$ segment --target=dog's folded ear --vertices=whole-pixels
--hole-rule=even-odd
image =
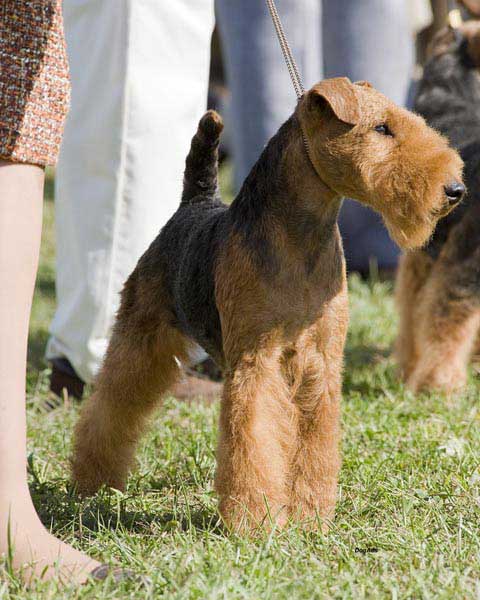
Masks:
[[[356,125],[360,119],[360,111],[359,104],[354,84],[347,77],[340,77],[324,80],[315,85],[308,93],[309,107],[313,110],[317,110],[324,111],[328,109],[334,114],[337,119],[347,124]]]

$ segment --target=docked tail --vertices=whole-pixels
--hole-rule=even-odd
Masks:
[[[184,174],[184,184],[181,202],[187,204],[195,201],[195,198],[200,196],[203,200],[207,196],[214,198],[216,194],[218,182],[218,149],[220,133],[223,129],[223,123],[219,113],[209,109],[200,120],[197,132],[192,139],[190,150],[186,160],[186,166]]]

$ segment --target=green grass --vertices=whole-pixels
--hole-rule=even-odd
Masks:
[[[68,488],[68,463],[72,430],[79,408],[70,402],[50,412],[45,409],[49,374],[42,355],[54,306],[53,211],[50,186],[45,205],[45,231],[31,327],[27,400],[29,425],[30,484],[34,501],[43,521],[55,534],[102,561],[119,563],[149,575],[153,581],[152,597],[191,599],[436,598],[480,598],[480,438],[479,383],[471,379],[466,393],[452,400],[435,394],[415,398],[398,383],[390,353],[397,326],[390,285],[377,282],[364,283],[355,278],[350,281],[351,324],[347,347],[343,404],[344,452],[338,508],[334,526],[328,535],[307,533],[295,527],[256,542],[226,535],[219,524],[213,487],[218,406],[186,405],[170,397],[160,411],[139,452],[139,469],[130,479],[127,494],[103,492],[80,504]],[[0,598],[140,598],[149,596],[131,584],[116,589],[109,583],[62,589],[56,582],[40,583],[30,592],[9,575],[0,586]]]

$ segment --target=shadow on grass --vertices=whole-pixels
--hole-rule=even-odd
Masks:
[[[360,345],[347,346],[345,350],[345,365],[346,369],[359,369],[377,364],[381,362],[392,354],[393,348],[391,347],[386,349],[382,347],[359,344]]]
[[[120,528],[132,533],[151,533],[151,525],[154,523],[164,530],[179,530],[186,531],[192,529],[214,533],[222,533],[224,529],[216,512],[204,506],[179,506],[176,511],[148,510],[131,510],[126,507],[135,497],[119,497],[109,490],[102,490],[93,498],[81,499],[69,485],[64,482],[41,482],[34,477],[29,486],[33,502],[43,524],[54,533],[60,534],[64,529],[71,529],[72,522],[81,523],[81,527],[86,528],[92,532],[107,529],[114,531]]]
[[[395,366],[388,360],[391,356],[393,351],[392,347],[387,348],[360,344],[347,347],[345,353],[345,365],[343,379],[343,391],[345,395],[352,393],[359,393],[366,397],[370,397],[374,394],[382,393],[386,386],[395,386],[397,379]]]

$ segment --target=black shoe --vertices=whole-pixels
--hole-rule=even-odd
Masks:
[[[56,358],[51,360],[52,368],[50,379],[50,390],[60,398],[63,398],[64,394],[63,390],[65,389],[68,395],[80,400],[82,397],[84,392],[85,382],[79,378],[68,359],[64,358]]]

